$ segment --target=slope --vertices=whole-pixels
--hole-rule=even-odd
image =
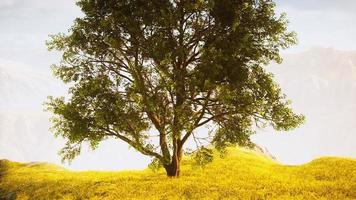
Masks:
[[[284,166],[261,154],[250,150],[233,148],[229,150],[226,156],[222,157],[216,156],[212,163],[203,168],[196,166],[188,157],[183,161],[182,177],[175,179],[167,178],[163,171],[154,172],[150,170],[113,172],[105,171],[90,171],[74,172],[47,163],[16,163],[4,160],[0,162],[0,199],[50,199],[356,199],[356,160],[330,157],[317,159],[307,164],[298,166]]]

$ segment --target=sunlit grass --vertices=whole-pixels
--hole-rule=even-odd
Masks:
[[[334,199],[356,199],[356,160],[337,158],[322,158],[301,166],[287,166],[281,165],[263,155],[249,150],[239,149],[230,149],[228,155],[223,158],[216,156],[212,163],[203,168],[197,167],[188,158],[183,162],[181,178],[175,179],[167,178],[163,170],[156,172],[150,170],[114,172],[98,172],[94,171],[74,172],[49,164],[25,164],[6,161],[0,161],[0,199],[6,198],[29,199]]]

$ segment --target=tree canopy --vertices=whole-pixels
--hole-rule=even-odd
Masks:
[[[290,130],[303,123],[304,117],[293,112],[287,99],[273,79],[273,75],[263,68],[272,61],[281,62],[280,50],[296,43],[295,33],[287,30],[287,21],[284,14],[279,16],[275,12],[275,3],[271,0],[156,0],[152,1],[140,0],[81,0],[77,2],[85,16],[76,19],[69,32],[53,35],[48,43],[49,49],[62,52],[61,62],[53,67],[54,74],[70,86],[68,99],[50,97],[46,108],[54,113],[53,128],[56,135],[67,139],[67,143],[61,152],[63,159],[70,160],[79,154],[83,143],[87,142],[95,149],[102,140],[112,137],[122,140],[143,154],[153,157],[163,164],[168,176],[179,176],[179,165],[186,141],[197,134],[196,130],[206,124],[211,132],[209,141],[219,149],[231,144],[246,146],[253,145],[250,139],[257,127],[271,126],[277,130]]]

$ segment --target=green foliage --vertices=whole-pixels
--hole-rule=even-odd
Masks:
[[[152,170],[154,172],[158,172],[159,170],[159,169],[163,168],[163,164],[162,163],[159,159],[155,158],[154,158],[148,166],[148,168]]]
[[[202,147],[196,151],[192,156],[193,159],[198,166],[202,166],[203,167],[212,162],[213,160],[213,150],[208,148]]]
[[[4,175],[0,179],[0,199],[5,199],[9,196],[13,196],[19,199],[111,199],[240,199],[318,199],[356,200],[356,160],[339,158],[321,158],[300,166],[287,166],[281,165],[258,153],[249,150],[229,149],[225,158],[214,157],[214,161],[203,168],[194,168],[194,161],[187,158],[182,161],[183,175],[180,179],[167,178],[162,170],[154,174],[151,170],[137,171],[111,172],[100,171],[75,172],[45,164],[29,164],[6,162],[0,161],[0,173]]]
[[[141,153],[154,157],[166,165],[179,165],[185,143],[200,126],[211,125],[216,132],[211,140],[217,147],[222,148],[229,144],[235,144],[251,146],[250,135],[254,133],[254,127],[264,127],[269,125],[278,130],[290,130],[303,123],[304,117],[293,112],[290,107],[290,103],[273,80],[273,76],[264,70],[264,66],[273,61],[281,63],[279,51],[296,43],[295,33],[287,31],[287,21],[284,15],[278,16],[275,12],[275,3],[271,0],[235,0],[161,1],[80,0],[77,4],[82,9],[84,16],[76,19],[68,34],[55,34],[47,44],[50,50],[56,50],[63,53],[61,62],[53,67],[54,74],[70,86],[68,99],[60,98],[50,98],[46,107],[55,114],[53,121],[53,129],[57,135],[66,138],[68,142],[61,152],[65,160],[70,160],[79,154],[82,142],[89,142],[92,148],[96,148],[101,141],[109,137],[114,137],[124,141]],[[159,134],[154,143],[151,133],[154,128]],[[179,170],[178,166],[171,169]]]

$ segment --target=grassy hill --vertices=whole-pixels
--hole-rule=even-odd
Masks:
[[[40,163],[17,163],[4,160],[0,162],[0,199],[257,199],[328,199],[337,200],[356,199],[356,160],[352,159],[334,158],[329,157],[315,160],[307,164],[299,166],[289,166],[281,165],[261,154],[253,151],[242,149],[230,149],[228,154],[223,159],[217,155],[212,163],[203,168],[195,166],[188,158],[184,160],[182,168],[182,176],[177,179],[166,178],[164,171],[154,172],[148,169],[142,171],[102,172],[96,171],[74,172],[50,164]]]

